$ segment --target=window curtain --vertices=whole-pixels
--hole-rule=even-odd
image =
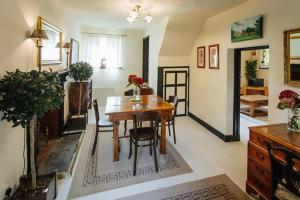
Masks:
[[[88,62],[89,63],[95,68],[103,67],[105,62],[105,67],[108,68],[121,68],[121,60],[122,40],[122,36],[116,35],[86,34],[82,34],[82,38],[81,45],[82,45],[81,52],[81,57],[84,62]]]

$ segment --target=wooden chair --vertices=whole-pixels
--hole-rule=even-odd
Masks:
[[[300,174],[299,170],[297,170],[295,165],[300,163],[300,156],[290,151],[285,148],[279,147],[274,147],[269,143],[267,143],[267,147],[269,154],[271,165],[272,182],[271,185],[271,200],[286,199],[300,199]],[[279,155],[281,155],[279,160]],[[282,154],[284,156],[281,158]]]
[[[173,104],[174,108],[174,110],[171,116],[167,118],[167,122],[166,126],[168,127],[169,135],[170,137],[171,135],[171,125],[173,130],[174,144],[176,144],[176,140],[175,125],[175,119],[177,111],[178,103],[178,97],[176,96],[169,96],[169,99],[167,101],[172,104]],[[161,124],[160,125],[161,127]]]
[[[131,158],[132,152],[132,147],[133,143],[135,145],[134,162],[134,167],[133,174],[135,177],[136,173],[137,155],[138,147],[143,146],[149,146],[150,150],[150,155],[152,155],[152,147],[153,149],[156,172],[158,172],[158,167],[156,151],[156,139],[158,128],[159,121],[160,116],[158,112],[153,112],[147,111],[149,112],[143,112],[134,114],[133,118],[133,122],[134,128],[130,130],[130,146],[129,159]],[[148,127],[138,127],[138,124],[144,121],[150,121],[150,126]],[[149,141],[149,144],[145,144],[144,141]],[[144,142],[140,146],[139,142]]]
[[[95,113],[96,123],[96,129],[94,142],[92,152],[92,154],[93,156],[96,148],[98,137],[99,132],[113,132],[113,129],[109,129],[101,130],[104,128],[113,128],[113,124],[107,119],[100,119],[99,113],[98,104],[96,99],[93,99],[92,102]]]
[[[129,89],[131,90],[128,90],[124,92],[124,96],[133,96],[133,89]],[[127,129],[127,120],[125,120],[124,125],[124,137],[126,135]]]

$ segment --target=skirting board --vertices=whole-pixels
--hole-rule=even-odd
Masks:
[[[214,134],[225,142],[229,142],[233,141],[233,136],[231,135],[226,135],[222,133],[213,127],[190,112],[188,114],[190,118],[191,118],[207,129]]]

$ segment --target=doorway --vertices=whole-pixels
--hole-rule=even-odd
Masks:
[[[171,96],[177,96],[178,98],[178,105],[176,113],[177,116],[185,116],[188,114],[189,102],[189,67],[187,66],[177,66],[173,67],[159,67],[158,70],[158,75],[157,94],[162,97],[163,97],[164,100],[168,100],[170,95]]]
[[[248,141],[249,134],[248,133],[248,127],[251,126],[267,124],[268,120],[268,90],[269,74],[268,72],[270,67],[269,64],[269,58],[270,52],[269,47],[268,45],[262,46],[243,48],[235,49],[234,52],[234,111],[233,116],[234,124],[233,122],[234,141],[241,141],[245,143]]]
[[[148,82],[149,78],[149,36],[148,36],[144,38],[143,39],[143,65],[142,76],[145,82]]]

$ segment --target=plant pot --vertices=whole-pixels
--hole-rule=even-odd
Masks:
[[[260,86],[264,86],[264,79],[249,79],[248,82],[248,86],[253,86],[257,87]]]
[[[11,200],[54,200],[56,197],[56,174],[55,172],[50,174],[38,176],[37,179],[37,186],[34,190],[31,184],[31,178],[23,177],[21,177],[20,182],[20,184],[17,189],[14,193],[11,198]]]
[[[293,109],[288,109],[288,130],[295,132],[300,132],[300,108],[297,108]]]

